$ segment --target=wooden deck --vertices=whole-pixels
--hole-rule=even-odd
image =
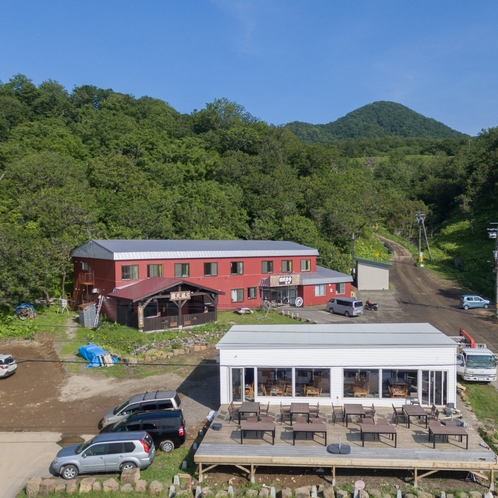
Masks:
[[[497,468],[497,455],[479,445],[482,441],[475,427],[467,427],[469,450],[465,449],[465,437],[462,443],[458,438],[451,437],[445,442],[438,441],[434,450],[424,422],[412,419],[410,430],[402,423],[397,424],[397,448],[393,448],[393,442],[386,435],[374,440],[372,436],[365,437],[365,447],[362,447],[359,419],[353,418],[348,427],[342,422],[332,424],[331,407],[321,407],[320,416],[327,426],[327,442],[337,450],[340,442],[342,454],[330,453],[319,436],[313,440],[303,434],[298,434],[294,447],[292,427],[288,422],[280,423],[279,406],[270,407],[270,414],[275,419],[276,433],[274,446],[268,434],[247,434],[241,445],[240,428],[236,421],[229,422],[227,405],[222,405],[211,424],[221,424],[221,430],[207,429],[194,457],[199,469],[199,481],[202,482],[203,473],[219,465],[234,466],[247,473],[252,480],[258,466],[317,467],[331,469],[333,484],[337,468],[408,469],[414,472],[415,487],[420,478],[441,470],[468,471],[490,480],[490,489],[493,490],[494,472]],[[391,419],[392,410],[379,408],[376,417]]]

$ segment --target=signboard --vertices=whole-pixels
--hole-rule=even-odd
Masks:
[[[171,292],[170,295],[170,300],[173,301],[177,301],[190,300],[191,298],[191,291],[178,291],[176,292]]]
[[[138,314],[138,329],[143,329],[144,327],[144,307],[140,305],[137,306]]]
[[[300,285],[300,275],[270,275],[270,287],[288,286],[293,285]]]

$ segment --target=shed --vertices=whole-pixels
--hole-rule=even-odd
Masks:
[[[389,271],[392,265],[387,263],[359,258],[355,258],[356,264],[356,272],[357,286],[358,290],[389,290]]]
[[[294,401],[307,401],[311,403],[375,402],[376,406],[403,405],[407,399],[416,399],[425,405],[443,405],[456,402],[456,343],[429,323],[401,323],[375,324],[348,324],[258,325],[237,325],[232,327],[217,345],[220,361],[220,398],[222,404],[245,400],[276,404]]]

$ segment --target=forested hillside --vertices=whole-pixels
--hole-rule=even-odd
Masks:
[[[364,139],[374,139],[391,137],[441,139],[462,138],[466,136],[433,119],[425,117],[398,103],[381,101],[369,104],[351,112],[333,122],[314,125],[301,122],[293,122],[285,125],[305,143],[314,144],[333,144],[340,140],[363,138]]]
[[[302,143],[287,127],[273,127],[252,117],[242,106],[221,98],[186,116],[160,100],[147,97],[137,98],[88,85],[77,87],[69,92],[53,80],[35,86],[26,76],[18,75],[0,86],[0,306],[11,307],[44,294],[59,296],[71,278],[70,251],[90,238],[255,239],[289,240],[315,247],[320,251],[322,265],[349,273],[352,232],[360,243],[377,223],[407,236],[417,233],[413,212],[424,208],[428,214],[428,223],[435,226],[458,213],[474,223],[483,205],[488,209],[496,203],[498,133],[495,128],[469,143],[467,139],[353,140],[332,146],[314,146]]]

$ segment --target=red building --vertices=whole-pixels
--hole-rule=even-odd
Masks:
[[[351,296],[352,277],[343,273],[321,267],[316,264],[318,253],[317,249],[285,241],[205,240],[93,240],[72,251],[75,285],[72,302],[79,303],[92,301],[99,295],[105,297],[101,312],[113,320],[123,323],[123,313],[118,321],[118,310],[125,305],[135,313],[138,306],[145,306],[149,317],[162,315],[161,305],[150,304],[162,300],[162,304],[169,303],[164,312],[171,308],[170,294],[179,291],[189,291],[189,297],[183,301],[176,299],[176,306],[185,307],[186,301],[194,299],[197,308],[214,311],[245,307],[252,308],[257,307],[265,300],[278,304],[302,305],[309,306],[325,304],[330,298],[339,295]]]

